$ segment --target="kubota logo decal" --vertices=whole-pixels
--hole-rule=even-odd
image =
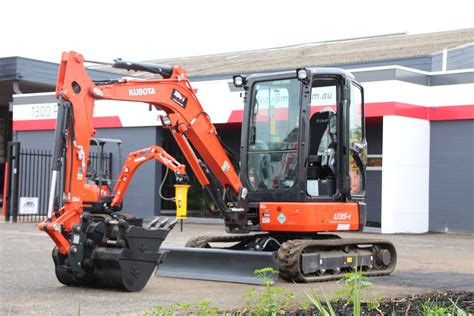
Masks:
[[[156,92],[154,88],[152,87],[148,88],[135,88],[129,89],[129,96],[139,96],[152,95],[156,95]]]

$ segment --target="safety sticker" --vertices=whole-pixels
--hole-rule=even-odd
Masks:
[[[74,234],[73,237],[73,244],[79,244],[80,240],[80,235],[78,234]]]
[[[173,89],[171,97],[172,102],[173,101],[182,107],[185,108],[187,104],[188,100],[188,98],[186,97],[181,93],[175,89]]]
[[[337,226],[337,230],[349,230],[350,228],[350,224],[338,224]]]
[[[225,173],[227,173],[230,169],[231,168],[229,163],[225,160],[222,166],[221,165],[221,170]]]
[[[286,216],[282,213],[280,213],[280,214],[277,218],[281,225],[282,224],[286,221]]]

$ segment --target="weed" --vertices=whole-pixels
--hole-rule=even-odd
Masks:
[[[257,291],[255,288],[249,289],[244,295],[246,309],[253,309],[246,314],[251,315],[256,315],[260,316],[275,315],[281,311],[288,308],[294,298],[294,294],[282,288],[273,287],[274,281],[271,279],[279,272],[271,268],[264,268],[255,271],[256,277],[261,280],[265,289],[263,293],[257,295]]]
[[[462,316],[468,316],[472,314],[469,314],[465,311],[460,308],[457,304],[457,299],[455,303],[452,299],[449,299],[452,304],[452,305],[454,308],[455,315]]]
[[[377,299],[372,299],[370,300],[365,302],[367,306],[368,309],[370,310],[374,310],[378,308],[380,304]]]
[[[336,296],[344,296],[346,300],[346,304],[353,303],[353,316],[360,316],[361,310],[361,292],[372,285],[370,282],[366,281],[366,277],[362,273],[362,271],[356,269],[355,271],[346,273],[342,279],[337,283],[343,283],[346,288],[335,292]],[[323,291],[323,296],[326,304],[322,303],[318,296],[310,285],[312,293],[302,290],[308,299],[323,316],[330,316],[335,315],[334,309],[328,296]],[[371,300],[366,303],[370,310],[377,310],[380,314],[379,305],[380,305],[377,300]],[[357,258],[356,260],[356,268],[357,266]]]
[[[166,308],[161,305],[155,305],[154,308],[153,312],[146,312],[145,311],[144,316],[172,316],[174,311],[173,311],[172,307]]]
[[[430,302],[430,300],[422,304],[421,309],[421,310],[424,316],[437,316],[452,315],[449,311],[449,307],[444,307],[439,305],[435,302]]]
[[[449,299],[452,305],[448,306],[441,306],[435,301],[431,303],[429,299],[424,303],[423,303],[421,307],[421,311],[424,316],[468,316],[469,314],[463,310],[457,305],[457,300],[456,302],[451,299]]]
[[[311,304],[310,300],[308,299],[303,300],[300,304],[300,308],[303,310],[308,310],[310,308]]]
[[[366,304],[368,310],[371,311],[377,311],[380,315],[384,315],[383,311],[380,308],[380,300],[382,299],[370,299],[364,303]],[[410,307],[409,305],[408,309]]]
[[[153,312],[147,312],[143,315],[148,316],[162,316],[185,315],[213,316],[220,315],[229,315],[224,312],[219,312],[220,310],[217,306],[212,306],[210,301],[204,300],[198,302],[194,305],[189,303],[175,304],[170,305],[172,306],[166,307],[159,305],[155,306]]]
[[[334,316],[336,315],[329,298],[328,298],[324,292],[323,291],[323,295],[325,300],[326,308],[321,302],[321,301],[318,296],[310,284],[310,286],[312,293],[309,293],[303,290],[303,292],[306,296],[308,300],[312,303],[322,316]]]
[[[367,276],[364,276],[361,270],[356,269],[354,272],[350,272],[346,273],[342,279],[338,283],[344,284],[345,289],[337,291],[336,295],[340,296],[341,295],[345,297],[348,303],[353,303],[353,316],[360,316],[361,306],[361,294],[363,289],[369,288],[373,283],[366,281]],[[357,266],[357,259],[356,261],[356,268]]]

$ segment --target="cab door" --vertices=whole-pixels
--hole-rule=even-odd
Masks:
[[[367,147],[365,125],[365,121],[363,89],[361,85],[351,79],[346,83],[350,88],[350,95],[348,105],[348,143],[349,153],[348,157],[349,162],[348,166],[349,182],[347,191],[350,192],[350,199],[364,201],[366,186],[366,176],[365,172],[367,161]]]

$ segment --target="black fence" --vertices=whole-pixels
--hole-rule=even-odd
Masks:
[[[7,207],[6,221],[37,222],[42,221],[47,215],[48,200],[49,196],[51,181],[51,166],[52,154],[50,150],[45,150],[27,149],[21,148],[20,143],[16,142],[9,143],[8,154],[8,164],[7,197],[3,199]],[[88,176],[92,178],[101,169],[104,171],[106,176],[111,179],[112,161],[112,153],[104,153],[102,159],[103,167],[99,167],[100,160],[99,157],[100,153],[93,152],[89,156]],[[56,196],[60,198],[54,202],[59,205],[62,205],[62,189],[64,186],[64,172],[61,172],[56,187]]]

